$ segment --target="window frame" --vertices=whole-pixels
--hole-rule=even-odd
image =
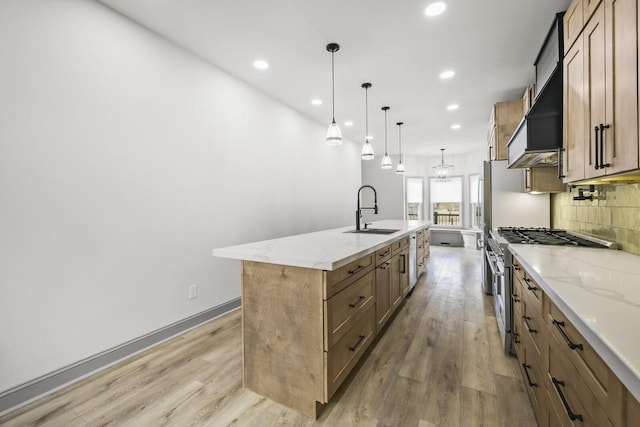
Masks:
[[[432,175],[428,177],[429,179],[428,203],[429,217],[432,223],[433,227],[441,228],[454,229],[464,229],[464,221],[465,217],[464,213],[465,207],[465,193],[464,189],[465,185],[464,179],[465,175],[451,175],[450,177],[453,181],[454,179],[459,180],[460,186],[460,190],[461,200],[458,202],[460,207],[459,210],[459,218],[458,225],[436,224],[434,216],[432,197],[432,190],[431,186],[433,181],[439,178],[436,176]]]

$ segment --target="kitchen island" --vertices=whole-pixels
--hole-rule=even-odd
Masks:
[[[422,268],[428,258],[429,222],[385,220],[373,223],[372,228],[394,230],[388,234],[352,233],[354,227],[346,227],[212,250],[214,256],[242,260],[243,375],[243,384],[247,388],[315,419],[375,338],[382,330],[409,292],[409,266],[414,263]],[[416,242],[418,259],[410,261],[410,238],[415,233]]]
[[[509,244],[514,257],[514,281],[513,290],[516,351],[538,420],[540,425],[557,425],[583,418],[585,425],[636,426],[640,417],[640,343],[636,329],[640,320],[640,256],[620,251],[579,247]]]

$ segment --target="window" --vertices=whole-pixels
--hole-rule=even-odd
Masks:
[[[481,229],[483,224],[482,200],[483,196],[482,180],[480,179],[480,175],[476,174],[469,176],[469,197],[471,221],[471,227]]]
[[[407,220],[422,220],[423,204],[423,177],[407,177],[406,185],[407,207]]]
[[[450,181],[442,182],[435,177],[429,177],[430,191],[430,211],[432,219],[434,225],[445,227],[461,227],[462,223],[462,176],[454,176]]]

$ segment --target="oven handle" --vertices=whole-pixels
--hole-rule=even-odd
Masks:
[[[485,255],[486,257],[491,271],[494,276],[504,276],[504,272],[499,272],[495,265],[495,256],[489,251],[485,251]]]

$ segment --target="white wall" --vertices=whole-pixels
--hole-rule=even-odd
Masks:
[[[363,212],[363,219],[367,221],[376,221],[386,219],[404,219],[404,176],[395,174],[395,168],[398,161],[397,156],[392,156],[393,168],[388,170],[382,170],[380,162],[382,158],[378,155],[373,160],[362,161],[362,184],[372,185],[376,189],[378,198],[379,214],[374,216],[370,211]],[[372,198],[368,191],[363,190],[362,199],[368,206]]]
[[[3,0],[0,4],[0,288],[0,392],[240,296],[238,261],[213,259],[211,248],[351,224],[355,193],[361,182],[359,147],[353,142],[330,148],[323,142],[326,128],[183,51],[94,1],[84,0]],[[187,300],[187,285],[199,284],[198,299]]]
[[[372,184],[378,192],[378,199],[381,211],[377,218],[370,216],[366,219],[400,219],[404,217],[404,196],[405,192],[404,181],[406,177],[424,177],[424,191],[425,211],[422,216],[427,220],[431,220],[427,204],[429,200],[429,177],[434,176],[432,167],[441,163],[441,156],[433,157],[404,155],[403,159],[406,169],[405,178],[395,174],[395,168],[397,164],[397,156],[392,156],[394,168],[390,170],[381,170],[380,165],[380,160],[377,156],[373,161],[362,161],[362,184]],[[454,165],[452,176],[463,176],[464,220],[464,228],[470,227],[470,210],[468,202],[469,188],[469,174],[482,174],[482,169],[484,157],[483,144],[479,143],[480,149],[476,152],[452,155],[447,155],[445,150],[445,163]]]

